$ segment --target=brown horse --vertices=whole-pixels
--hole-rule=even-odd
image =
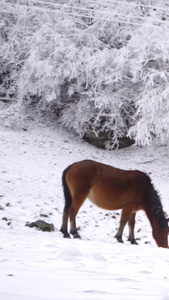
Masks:
[[[61,230],[65,237],[70,237],[70,236],[67,230],[68,222],[68,218],[70,218],[70,233],[76,238],[80,238],[76,226],[76,215],[87,197],[96,205],[107,210],[115,210],[122,209],[120,224],[119,228],[115,236],[119,242],[122,242],[122,236],[124,228],[127,222],[129,226],[129,241],[133,244],[137,244],[134,235],[135,217],[137,210],[144,210],[152,227],[152,234],[158,246],[161,247],[168,248],[168,236],[169,232],[168,221],[165,216],[159,196],[154,188],[148,175],[139,171],[128,171],[119,169],[97,162],[90,160],[84,160],[73,164],[64,170],[62,177],[63,188],[65,199],[65,206],[63,212],[63,218]]]

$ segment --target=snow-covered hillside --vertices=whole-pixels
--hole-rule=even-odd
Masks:
[[[1,129],[0,134],[0,265],[0,300],[66,300],[85,299],[89,300],[144,299],[153,299],[169,300],[169,250],[157,247],[152,237],[150,224],[142,211],[137,214],[136,235],[139,245],[131,245],[127,240],[128,228],[125,229],[124,244],[118,243],[114,237],[119,223],[120,211],[104,211],[94,206],[87,200],[78,214],[77,223],[81,231],[82,240],[70,239],[64,239],[59,231],[61,225],[62,213],[64,203],[61,182],[62,171],[72,162],[88,158],[102,162],[125,169],[138,169],[147,172],[151,177],[156,188],[160,193],[164,209],[169,215],[169,188],[168,184],[169,172],[169,156],[167,147],[132,148],[113,152],[97,149],[66,133],[61,130],[40,125],[30,128],[26,131],[14,131],[10,129]],[[38,220],[42,219],[55,225],[55,232],[43,232],[25,226],[26,222]]]

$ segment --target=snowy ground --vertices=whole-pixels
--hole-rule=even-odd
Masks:
[[[46,128],[42,126],[31,128],[27,131],[4,129],[0,130],[0,252],[0,300],[7,300],[66,300],[85,299],[89,300],[136,299],[156,299],[169,300],[169,250],[157,247],[151,235],[151,227],[143,212],[137,213],[136,236],[140,245],[131,245],[127,240],[128,227],[125,229],[124,244],[120,244],[113,238],[119,223],[119,212],[104,211],[94,206],[87,200],[79,212],[77,222],[81,229],[82,240],[64,239],[59,231],[61,224],[63,204],[63,199],[61,183],[61,176],[63,169],[73,162],[87,158],[92,159],[125,169],[138,169],[147,172],[151,177],[156,188],[160,193],[164,209],[169,215],[169,187],[168,183],[169,175],[169,156],[167,147],[132,148],[123,150],[109,152],[97,149],[60,130],[52,128]],[[31,222],[38,219],[42,219],[55,225],[55,231],[50,233],[42,232],[33,228],[25,227],[27,221]]]

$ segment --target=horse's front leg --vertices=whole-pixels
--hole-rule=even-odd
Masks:
[[[122,235],[123,233],[124,228],[127,222],[127,218],[125,221],[122,217],[121,215],[120,225],[118,230],[115,236],[115,237],[119,243],[120,242],[123,243]]]
[[[136,244],[138,244],[135,239],[134,235],[135,219],[136,213],[131,213],[129,217],[128,223],[129,229],[129,236],[128,241],[132,242],[130,243],[132,244],[138,245]]]
[[[115,236],[115,237],[119,243],[120,242],[123,243],[122,235],[123,233],[124,228],[127,222],[127,221],[123,222],[120,222],[120,225],[118,230]]]
[[[131,209],[128,205],[127,209],[126,207],[124,208],[123,209],[121,214],[120,225],[118,230],[115,236],[117,239],[117,241],[123,243],[122,237],[124,228],[129,218],[129,216],[131,213]]]

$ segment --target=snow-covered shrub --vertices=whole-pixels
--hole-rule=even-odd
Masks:
[[[136,109],[134,126],[130,128],[129,135],[134,136],[138,144],[146,145],[151,143],[155,139],[161,144],[167,143],[169,135],[169,103],[168,99],[169,91],[169,61],[168,57],[169,51],[169,37],[167,27],[162,25],[154,28],[144,26],[130,41],[128,45],[132,58],[127,61],[129,61],[130,71],[135,81],[139,82],[140,90],[134,102],[137,109]],[[133,69],[133,62],[135,66]],[[130,64],[133,59],[132,65]]]
[[[21,110],[33,101],[38,105],[39,109],[45,110],[49,103],[53,103],[59,111],[59,122],[64,126],[83,136],[90,128],[97,133],[101,131],[113,132],[112,143],[117,144],[120,137],[128,135],[134,138],[138,144],[150,144],[155,137],[161,143],[167,143],[169,131],[168,116],[168,59],[169,55],[168,22],[167,11],[169,7],[166,1],[141,1],[129,2],[125,0],[118,2],[98,1],[54,1],[50,3],[31,1],[13,2],[9,0],[8,5],[5,1],[1,15],[0,47],[1,83],[1,93],[8,95],[17,101],[17,109],[20,105]]]

